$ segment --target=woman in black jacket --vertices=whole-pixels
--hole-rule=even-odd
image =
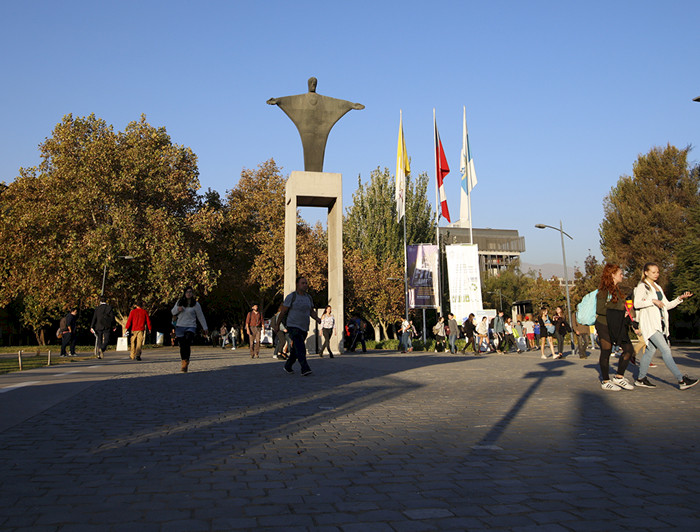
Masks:
[[[561,306],[557,306],[555,310],[554,322],[555,328],[555,333],[554,335],[557,341],[558,359],[563,357],[564,340],[567,333],[571,332],[571,327],[567,322]]]

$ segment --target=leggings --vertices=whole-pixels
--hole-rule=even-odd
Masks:
[[[476,337],[477,336],[473,335],[472,336],[468,336],[465,338],[466,342],[463,350],[461,351],[465,354],[469,345],[472,345],[474,352],[474,353],[478,353],[478,349],[476,341]]]
[[[596,321],[596,328],[599,338],[601,350],[599,364],[603,381],[609,380],[609,360],[612,350],[612,344],[609,333],[608,326]],[[617,376],[622,377],[634,352],[633,345],[629,341],[620,345],[623,352],[618,364]]]
[[[320,354],[322,355],[327,347],[328,353],[332,356],[333,354],[330,347],[330,342],[333,330],[332,328],[322,328],[322,332],[324,340],[321,350]]]
[[[180,352],[181,360],[185,360],[189,361],[191,352],[191,345],[194,338],[194,333],[190,331],[186,331],[182,337],[178,337],[179,344],[180,348]]]

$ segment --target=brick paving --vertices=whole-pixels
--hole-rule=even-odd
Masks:
[[[610,393],[599,389],[596,350],[589,359],[540,360],[538,353],[481,356],[384,352],[346,354],[334,359],[310,357],[314,376],[287,375],[268,349],[252,361],[244,348],[234,352],[200,346],[194,350],[190,374],[179,374],[179,357],[173,348],[147,350],[141,363],[122,360],[126,355],[109,353],[106,360],[0,376],[0,390],[23,382],[25,386],[0,393],[6,419],[0,425],[1,459],[0,530],[102,531],[298,530],[359,532],[449,530],[579,531],[592,530],[700,530],[699,386],[680,392],[661,360],[650,376],[658,388]],[[700,348],[673,348],[681,371],[700,376]],[[61,382],[60,372],[71,370],[70,381]]]

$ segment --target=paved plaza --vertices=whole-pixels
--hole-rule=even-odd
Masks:
[[[245,348],[234,351],[199,346],[193,353],[190,374],[180,374],[176,348],[147,349],[142,362],[131,362],[125,353],[108,352],[105,360],[90,360],[0,376],[1,530],[91,531],[308,530],[316,531],[533,530],[543,531],[614,530],[700,530],[700,386],[680,392],[659,357],[650,377],[658,388],[604,393],[599,386],[596,351],[586,360],[571,356],[561,360],[541,360],[539,353],[475,356],[423,353],[403,355],[395,352],[349,353],[333,359],[310,357],[313,376],[287,375],[268,348],[252,361]],[[700,348],[673,348],[681,371],[700,377]]]

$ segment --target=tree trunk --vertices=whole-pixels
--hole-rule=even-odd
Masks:
[[[46,345],[45,336],[45,331],[43,327],[38,329],[34,329],[34,332],[37,343],[40,346],[44,346]]]

